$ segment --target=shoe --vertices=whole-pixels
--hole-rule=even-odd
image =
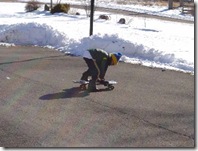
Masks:
[[[88,89],[89,92],[99,92],[99,89],[95,88],[91,89]]]
[[[88,91],[91,92],[97,92],[98,90],[96,87],[96,81],[94,80],[90,80],[88,86]]]

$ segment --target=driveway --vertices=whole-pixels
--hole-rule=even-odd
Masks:
[[[89,93],[78,89],[79,85],[71,82],[80,78],[83,71],[87,69],[85,62],[81,57],[68,56],[58,51],[35,47],[0,47],[0,146],[7,147],[191,147],[195,147],[195,109],[194,86],[194,75],[174,71],[151,68],[131,64],[121,63],[114,67],[110,67],[105,78],[109,80],[116,80],[118,83],[113,91],[106,91],[105,87],[101,86],[102,92]]]

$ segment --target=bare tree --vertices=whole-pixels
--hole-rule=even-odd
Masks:
[[[61,0],[57,0],[57,4],[61,2]]]
[[[183,0],[180,0],[180,7],[183,7]]]
[[[50,5],[52,11],[52,9],[53,4],[52,0],[51,0]]]
[[[90,14],[91,2],[90,0],[84,0],[83,3],[86,14],[87,17],[90,17]]]

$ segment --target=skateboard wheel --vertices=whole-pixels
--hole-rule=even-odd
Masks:
[[[108,86],[109,88],[109,83],[107,82],[102,83],[105,85],[103,86]]]
[[[80,85],[80,89],[82,90],[86,90],[86,85],[82,84],[84,85]]]
[[[108,87],[109,90],[113,90],[114,88],[114,86],[110,85]]]

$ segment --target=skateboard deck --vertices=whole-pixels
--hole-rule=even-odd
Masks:
[[[108,86],[106,87],[110,90],[113,90],[114,88],[113,84],[114,85],[118,83],[117,82],[113,80],[108,80],[110,81],[105,81],[101,83],[100,82],[96,82],[97,85],[101,85]],[[81,80],[73,80],[74,83],[79,83],[80,85],[80,89],[85,90],[86,90],[86,85],[90,84],[89,83],[89,81]]]
[[[89,82],[90,81],[80,80],[73,80],[74,83],[84,84],[88,84]]]

